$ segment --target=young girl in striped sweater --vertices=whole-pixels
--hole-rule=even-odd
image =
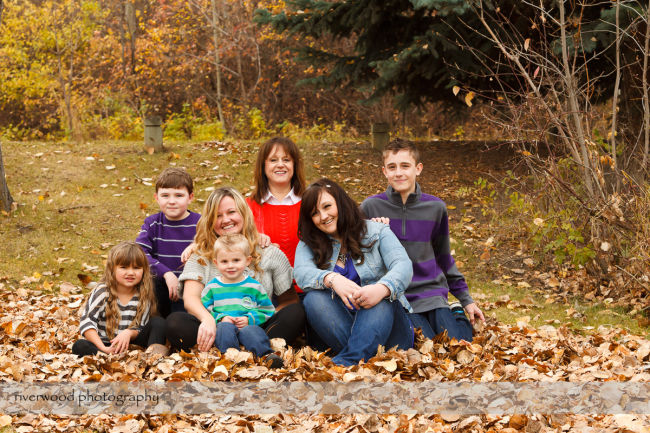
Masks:
[[[135,242],[123,242],[112,248],[109,252],[103,278],[91,293],[83,309],[80,321],[80,332],[83,338],[75,342],[71,351],[78,356],[93,355],[100,351],[111,354],[119,354],[127,350],[130,344],[146,347],[152,352],[166,354],[167,350],[165,346],[166,334],[166,321],[156,315],[156,301],[152,286],[148,260],[141,248]]]

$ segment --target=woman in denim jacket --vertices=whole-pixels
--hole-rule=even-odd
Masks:
[[[299,219],[299,242],[296,252],[294,276],[298,286],[307,293],[303,301],[308,321],[318,335],[336,355],[331,361],[347,366],[356,364],[361,360],[367,360],[376,354],[378,345],[407,349],[413,346],[413,329],[406,314],[411,308],[403,293],[412,278],[412,265],[405,250],[389,227],[377,222],[367,221],[356,203],[333,181],[323,178],[309,186],[303,195]]]

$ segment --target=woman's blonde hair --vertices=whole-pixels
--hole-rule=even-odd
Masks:
[[[154,292],[152,279],[147,258],[144,252],[139,245],[134,242],[122,242],[114,247],[109,251],[103,277],[101,281],[107,286],[108,294],[105,307],[106,315],[106,332],[109,339],[112,339],[115,335],[121,316],[119,308],[117,304],[117,283],[115,275],[115,268],[120,265],[127,266],[141,267],[143,270],[142,280],[136,285],[135,289],[138,293],[139,297],[139,302],[136,310],[136,314],[129,327],[137,327],[141,326],[142,317],[148,309],[150,317],[157,314],[155,293]]]
[[[219,205],[223,198],[227,197],[231,197],[235,204],[237,210],[242,217],[243,227],[241,234],[248,240],[252,258],[251,267],[259,275],[262,271],[259,265],[261,257],[257,247],[258,243],[258,232],[255,224],[253,215],[244,198],[234,187],[220,187],[211,193],[206,201],[200,218],[197,224],[194,242],[196,245],[198,254],[210,262],[214,259],[214,244],[218,237],[214,229],[217,218]]]

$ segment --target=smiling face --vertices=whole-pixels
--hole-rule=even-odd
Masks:
[[[250,265],[252,258],[251,256],[247,256],[241,251],[231,251],[224,249],[218,251],[214,262],[222,276],[222,280],[224,283],[231,284],[240,282],[244,279],[243,274],[246,267]]]
[[[144,269],[143,268],[134,264],[128,265],[121,264],[115,266],[114,270],[115,278],[117,285],[117,291],[121,293],[129,293],[136,289],[134,288],[142,281]]]
[[[228,196],[224,196],[220,201],[217,212],[217,217],[214,224],[214,231],[219,237],[227,234],[238,234],[242,232],[243,228],[243,217],[239,212],[232,197]]]
[[[382,168],[383,173],[386,177],[390,186],[401,195],[403,201],[405,202],[409,194],[415,191],[416,178],[421,172],[423,167],[421,163],[416,163],[415,159],[409,150],[401,150],[396,153],[390,152],[384,157],[384,164]]]
[[[338,220],[338,208],[334,197],[326,191],[322,191],[319,197],[317,205],[313,211],[311,216],[314,224],[319,230],[335,238],[339,237],[338,236],[337,224]]]
[[[283,146],[275,145],[272,149],[265,161],[264,172],[268,180],[270,189],[275,189],[286,188],[292,184],[291,183],[294,173],[294,162],[292,158],[285,150]]]
[[[161,211],[168,220],[175,221],[181,220],[189,216],[188,207],[193,198],[193,194],[189,193],[186,188],[159,188],[155,194],[154,197],[158,204]]]

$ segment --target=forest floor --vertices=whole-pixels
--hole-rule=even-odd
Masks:
[[[489,320],[477,329],[473,343],[420,339],[411,351],[384,351],[364,364],[345,369],[331,364],[328,355],[272,342],[285,360],[286,369],[270,370],[246,354],[232,352],[220,357],[215,349],[206,354],[149,355],[135,350],[119,356],[97,356],[80,360],[69,353],[72,342],[78,337],[78,312],[90,281],[98,281],[108,248],[122,240],[134,239],[145,216],[156,211],[152,184],[160,170],[171,164],[186,167],[195,179],[196,202],[190,208],[200,213],[202,202],[216,186],[230,184],[249,194],[257,142],[228,141],[209,143],[171,143],[166,153],[147,155],[138,143],[93,142],[76,145],[61,143],[2,143],[9,187],[19,207],[10,214],[0,216],[0,235],[4,244],[0,256],[0,378],[5,384],[44,381],[67,383],[146,380],[167,383],[178,381],[278,382],[297,381],[381,382],[464,381],[488,383],[516,382],[649,382],[650,345],[646,324],[635,309],[611,300],[585,272],[546,265],[515,242],[493,245],[493,222],[484,215],[475,183],[480,179],[497,180],[509,170],[516,170],[516,154],[506,147],[477,142],[432,142],[423,145],[424,172],[419,180],[424,191],[439,196],[448,204],[455,257],[470,286],[470,290]],[[493,415],[423,414],[320,414],[304,413],[273,415],[83,415],[79,416],[26,414],[0,417],[0,432],[59,431],[230,431],[234,432],[303,431],[341,432],[400,431],[648,431],[650,416],[608,412],[598,415],[555,413],[550,406],[548,412],[513,416],[504,412]],[[325,175],[341,183],[357,201],[385,189],[380,153],[363,141],[302,143],[308,181]]]

